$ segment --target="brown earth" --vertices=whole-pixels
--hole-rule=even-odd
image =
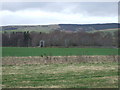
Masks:
[[[97,63],[112,62],[110,63],[114,62],[118,62],[118,59],[120,56],[115,55],[101,56],[103,55],[99,56],[101,55],[97,56],[42,56],[44,57],[39,56],[35,56],[31,57],[33,56],[25,57],[2,57],[2,65],[16,65],[31,64],[50,64],[65,63]]]

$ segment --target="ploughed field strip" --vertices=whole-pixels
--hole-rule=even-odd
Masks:
[[[42,56],[44,57],[38,56],[34,56],[30,57],[32,56],[26,57],[3,57],[2,60],[2,64],[5,65],[19,65],[34,64],[59,64],[72,63],[70,64],[75,63],[92,63],[90,64],[97,63],[114,63],[112,62],[116,63],[118,62],[118,58],[120,58],[119,56],[111,55],[107,56],[103,56],[102,54],[102,56],[98,55],[94,56],[89,56],[86,55],[82,56]]]
[[[118,55],[119,53],[118,54],[118,49],[114,48],[36,48],[28,47],[30,48],[22,47],[3,47],[2,50],[2,55],[3,57],[8,56],[70,56],[74,55],[72,56],[87,55]]]

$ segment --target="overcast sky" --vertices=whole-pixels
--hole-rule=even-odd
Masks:
[[[117,23],[118,21],[118,3],[116,2],[79,2],[74,2],[76,3],[71,2],[67,3],[67,2],[30,2],[5,2],[0,4],[2,4],[2,7],[0,11],[0,17],[2,20],[2,22],[0,22],[0,25],[36,25],[43,24],[41,25],[48,24],[84,24],[101,23]]]

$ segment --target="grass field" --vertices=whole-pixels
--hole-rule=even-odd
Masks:
[[[34,48],[28,47],[30,48],[23,47],[21,48],[17,47],[3,47],[2,50],[2,55],[3,57],[8,56],[64,56],[79,55],[117,55],[118,53],[118,49],[108,48]]]
[[[9,65],[5,65],[2,67],[3,71],[3,74],[2,79],[3,77],[2,86],[4,88],[42,88],[118,88],[118,67],[117,63],[106,63],[102,64],[98,63],[98,64],[78,63],[77,64],[73,63],[75,64],[56,64],[42,65],[38,64],[26,65],[15,66]]]
[[[16,32],[28,32],[26,31],[33,32],[38,32],[49,33],[53,31],[51,30],[7,30],[3,31],[0,31],[0,33],[4,33],[5,32],[9,33]]]
[[[104,59],[100,56],[102,58],[99,58],[97,57],[98,62],[100,60],[101,62],[94,63],[94,60],[92,60],[92,63],[82,62],[76,62],[74,61],[78,59],[72,60],[75,62],[70,63],[66,63],[67,61],[69,62],[70,60],[67,60],[66,62],[55,64],[57,63],[51,63],[41,64],[37,62],[40,61],[40,58],[43,59],[48,59],[50,58],[45,58],[48,56],[70,56],[74,55],[79,57],[79,55],[94,55],[98,56],[100,55],[105,55],[107,56],[112,55],[110,56],[118,55],[118,49],[112,48],[36,48],[28,47],[30,48],[22,47],[3,47],[2,49],[3,63],[4,63],[2,66],[2,87],[5,88],[118,88],[118,63],[114,61],[109,62],[105,62],[101,60]],[[27,57],[30,56],[37,56],[36,59],[37,59],[38,56],[46,56],[44,57],[40,57],[36,60],[31,57]],[[19,60],[21,60],[25,63],[17,64],[9,64],[11,63],[18,63],[22,62]],[[85,58],[90,60],[90,56],[88,59],[87,57]],[[110,61],[111,58],[107,60]],[[9,63],[7,64],[3,62],[5,62]],[[5,60],[5,58],[7,58],[6,61]],[[20,59],[17,58],[19,57]],[[36,61],[37,63],[34,62]],[[28,60],[28,64],[27,62]]]
[[[120,30],[119,28],[114,28],[112,29],[108,29],[98,30],[88,31],[91,33],[99,32],[110,33],[113,35],[115,34],[113,33],[119,30]]]

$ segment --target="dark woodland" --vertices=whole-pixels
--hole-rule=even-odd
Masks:
[[[49,33],[37,32],[32,31],[32,32],[27,31],[25,32],[13,32],[9,33],[4,31],[4,33],[2,33],[2,46],[7,47],[35,47],[39,46],[40,40],[44,40],[45,42],[45,47],[96,47],[94,46],[101,47],[118,47],[118,46],[120,47],[118,44],[118,41],[119,41],[120,44],[120,40],[118,40],[118,39],[118,35],[120,32],[117,32],[117,31],[112,34],[112,33],[95,32],[95,33],[80,32],[67,32],[56,30],[54,31]]]

